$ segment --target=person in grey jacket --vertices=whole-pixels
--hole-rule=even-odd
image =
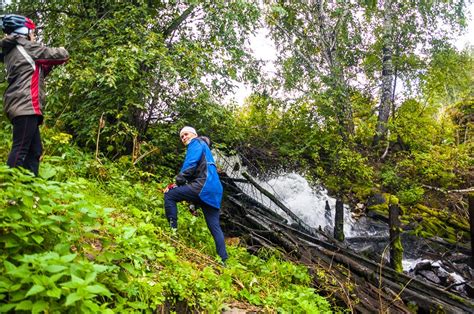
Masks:
[[[30,19],[20,15],[9,14],[0,17],[0,24],[3,31],[6,35],[0,42],[1,51],[0,56],[0,61],[4,63],[6,68],[8,86],[3,95],[3,108],[6,115],[13,125],[13,144],[6,163],[11,167],[22,167],[28,169],[36,176],[38,175],[40,158],[42,153],[42,146],[39,129],[43,119],[42,109],[45,100],[44,79],[54,66],[65,63],[69,57],[67,50],[63,48],[50,48],[36,42],[34,31],[35,25]]]

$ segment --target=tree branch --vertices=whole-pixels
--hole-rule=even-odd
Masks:
[[[179,17],[172,22],[170,26],[169,25],[163,33],[163,34],[165,38],[167,37],[181,25],[189,16],[193,11],[195,7],[195,5],[190,5]]]
[[[422,185],[423,187],[441,192],[445,194],[454,193],[462,193],[460,194],[474,192],[474,187],[472,187],[465,189],[450,190],[446,190],[436,187],[426,185]]]

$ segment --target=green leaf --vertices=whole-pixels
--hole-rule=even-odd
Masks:
[[[51,273],[57,273],[62,271],[66,269],[67,269],[67,267],[62,265],[47,265],[49,266],[45,267],[45,270]]]
[[[44,179],[49,179],[55,176],[57,172],[52,166],[46,163],[45,163],[40,167],[39,176]]]
[[[123,228],[125,232],[124,233],[123,237],[124,239],[128,239],[132,237],[136,231],[136,228],[129,226],[127,226]]]
[[[85,280],[85,284],[88,284],[94,281],[95,281],[97,274],[96,272],[89,272],[86,276],[84,280]]]
[[[41,285],[33,285],[30,289],[26,294],[25,297],[26,297],[37,294],[45,290],[45,288]]]
[[[51,276],[50,278],[51,282],[55,282],[61,278],[61,277],[65,275],[64,271],[63,273],[59,273]]]
[[[109,267],[109,266],[102,265],[96,264],[94,264],[93,267],[96,272],[99,273],[106,271]]]
[[[4,261],[4,265],[7,271],[8,272],[16,270],[17,267],[13,264],[10,262],[6,260]]]
[[[4,313],[9,312],[14,308],[16,304],[2,304],[4,305],[0,305],[0,313]]]
[[[47,296],[54,298],[60,298],[62,293],[61,289],[60,289],[56,287],[52,289],[49,289],[46,293]]]
[[[65,304],[65,306],[69,306],[73,304],[77,301],[81,299],[81,295],[80,297],[77,293],[72,293],[68,295]]]
[[[12,283],[8,278],[4,277],[0,277],[0,288],[8,288]]]
[[[27,268],[23,267],[18,267],[13,270],[7,271],[7,274],[12,276],[16,278],[28,278],[31,274]]]
[[[69,288],[77,288],[81,287],[84,283],[84,280],[74,275],[71,275],[71,280],[67,282],[60,284],[63,286]]]
[[[106,288],[100,285],[91,285],[93,286],[88,286],[86,289],[88,292],[100,295],[111,296],[111,292]]]
[[[28,300],[24,300],[16,305],[15,308],[17,310],[31,310],[33,306],[33,305],[32,301]]]
[[[65,255],[60,258],[63,262],[67,263],[71,262],[76,258],[77,254],[74,253],[74,254]]]
[[[34,303],[32,309],[32,313],[36,313],[45,312],[45,310],[47,310],[49,306],[47,302],[42,300],[41,300]]]
[[[11,292],[19,290],[22,286],[22,284],[20,283],[18,284],[16,284],[9,287],[8,291]]]
[[[42,236],[38,235],[32,235],[31,237],[39,244],[43,242],[44,240],[44,238]]]
[[[135,276],[137,273],[136,269],[135,268],[132,264],[128,263],[124,263],[120,265],[120,266],[126,270],[131,274]]]

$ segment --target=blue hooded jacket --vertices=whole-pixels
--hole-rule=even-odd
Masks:
[[[198,194],[201,200],[205,203],[215,208],[220,209],[223,192],[223,188],[219,179],[214,159],[207,143],[203,137],[198,137],[191,140],[191,141],[187,146],[186,157],[179,174],[177,175],[176,180],[177,185],[181,185],[188,184],[189,187]]]

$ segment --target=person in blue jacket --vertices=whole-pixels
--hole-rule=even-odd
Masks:
[[[164,200],[164,204],[166,217],[172,228],[177,229],[177,202],[184,201],[188,201],[202,208],[207,225],[214,239],[216,251],[224,263],[228,257],[224,240],[224,235],[219,222],[220,209],[223,192],[223,188],[219,178],[215,162],[209,147],[210,142],[207,137],[198,136],[196,131],[193,127],[185,126],[180,132],[180,137],[183,144],[187,147],[185,160],[179,173],[176,177],[176,184],[171,184],[165,189]]]

